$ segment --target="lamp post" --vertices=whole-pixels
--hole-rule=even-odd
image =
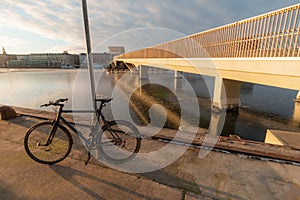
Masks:
[[[82,0],[82,7],[84,23],[85,33],[86,42],[87,54],[87,60],[89,76],[91,89],[92,101],[93,109],[96,110],[96,103],[95,99],[96,99],[95,89],[94,76],[93,65],[93,61],[91,51],[91,43],[90,38],[89,25],[87,7],[86,0]]]

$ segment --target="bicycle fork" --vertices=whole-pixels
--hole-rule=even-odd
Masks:
[[[57,123],[54,123],[48,138],[46,143],[45,144],[37,143],[37,146],[49,146],[51,144],[57,130]]]

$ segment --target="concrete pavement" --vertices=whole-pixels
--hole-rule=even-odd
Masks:
[[[90,165],[85,166],[83,161],[86,157],[86,153],[79,141],[75,138],[75,144],[70,156],[59,164],[49,166],[37,163],[29,158],[26,153],[23,146],[23,139],[27,129],[39,120],[26,117],[19,117],[6,121],[0,121],[0,157],[1,161],[0,168],[0,200],[9,199],[9,200],[16,199],[181,199],[182,194],[181,190],[158,183],[141,176],[137,176],[133,174],[122,173],[99,164],[94,164],[98,161],[92,161]],[[196,199],[194,196],[186,195],[187,199]]]
[[[0,120],[0,199],[126,199],[183,199],[238,199],[300,199],[300,179],[299,166],[288,164],[257,160],[240,154],[231,154],[211,151],[205,158],[198,158],[199,149],[191,148],[174,163],[160,170],[142,174],[130,174],[121,172],[108,168],[96,160],[92,160],[91,164],[85,166],[84,161],[86,153],[78,138],[73,137],[75,143],[71,153],[68,158],[58,164],[49,166],[40,164],[30,159],[24,151],[23,138],[28,128],[41,120],[30,117],[21,116],[7,121]],[[142,151],[152,146],[158,147],[162,144],[157,141],[143,140]]]

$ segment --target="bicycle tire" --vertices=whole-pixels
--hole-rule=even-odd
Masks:
[[[100,154],[99,155],[104,157],[108,161],[114,163],[120,163],[125,162],[133,158],[137,154],[140,149],[141,143],[141,136],[137,128],[131,123],[126,121],[120,120],[111,121],[102,127],[102,129],[97,136],[97,149]],[[123,141],[118,141],[112,136],[112,132],[117,135]]]
[[[38,124],[37,124],[30,128],[27,132],[24,139],[24,145],[26,153],[35,161],[44,164],[54,164],[59,162],[65,159],[69,154],[72,148],[73,140],[68,130],[63,126],[59,124],[55,133],[54,137],[52,141],[48,146],[43,146],[39,144],[44,144],[47,142],[48,138],[54,124],[50,122],[43,122]]]

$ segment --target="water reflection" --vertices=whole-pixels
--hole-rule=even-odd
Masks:
[[[64,71],[51,70],[47,71],[15,72],[0,73],[0,90],[1,96],[0,103],[10,105],[21,106],[36,109],[42,104],[51,100],[64,97],[70,97],[72,93],[74,80],[76,73],[77,72],[73,70],[69,71]]]
[[[154,126],[160,127],[161,123],[160,117],[166,113],[166,120],[164,124],[162,124],[164,128],[178,129],[180,125],[181,115],[181,110],[179,102],[175,94],[170,90],[162,85],[156,84],[147,83],[142,85],[134,92],[130,98],[131,114],[132,117],[139,120],[135,120],[135,123],[143,125],[147,125],[151,123]],[[149,114],[153,105],[162,105],[157,109],[152,109],[152,119]],[[187,120],[186,118],[182,120]]]
[[[211,99],[213,88],[213,78],[197,75],[189,74],[185,74],[185,79],[175,79],[171,74],[164,74],[161,81],[164,85],[173,81],[174,85],[174,91],[176,94],[180,93],[186,98],[190,97],[188,91],[185,91],[186,80],[192,85],[198,97],[201,114],[200,121],[199,120],[200,127],[209,128],[209,133],[219,135],[227,135],[234,134],[238,135],[242,138],[250,140],[264,141],[265,135],[267,129],[274,129],[294,131],[299,131],[300,107],[300,103],[294,103],[293,99],[294,99],[297,92],[296,91],[246,83],[243,83],[241,91],[241,97],[242,107],[240,112],[227,112],[224,120],[219,114],[211,112]],[[155,78],[162,77],[155,74]],[[153,78],[151,74],[149,78]]]

